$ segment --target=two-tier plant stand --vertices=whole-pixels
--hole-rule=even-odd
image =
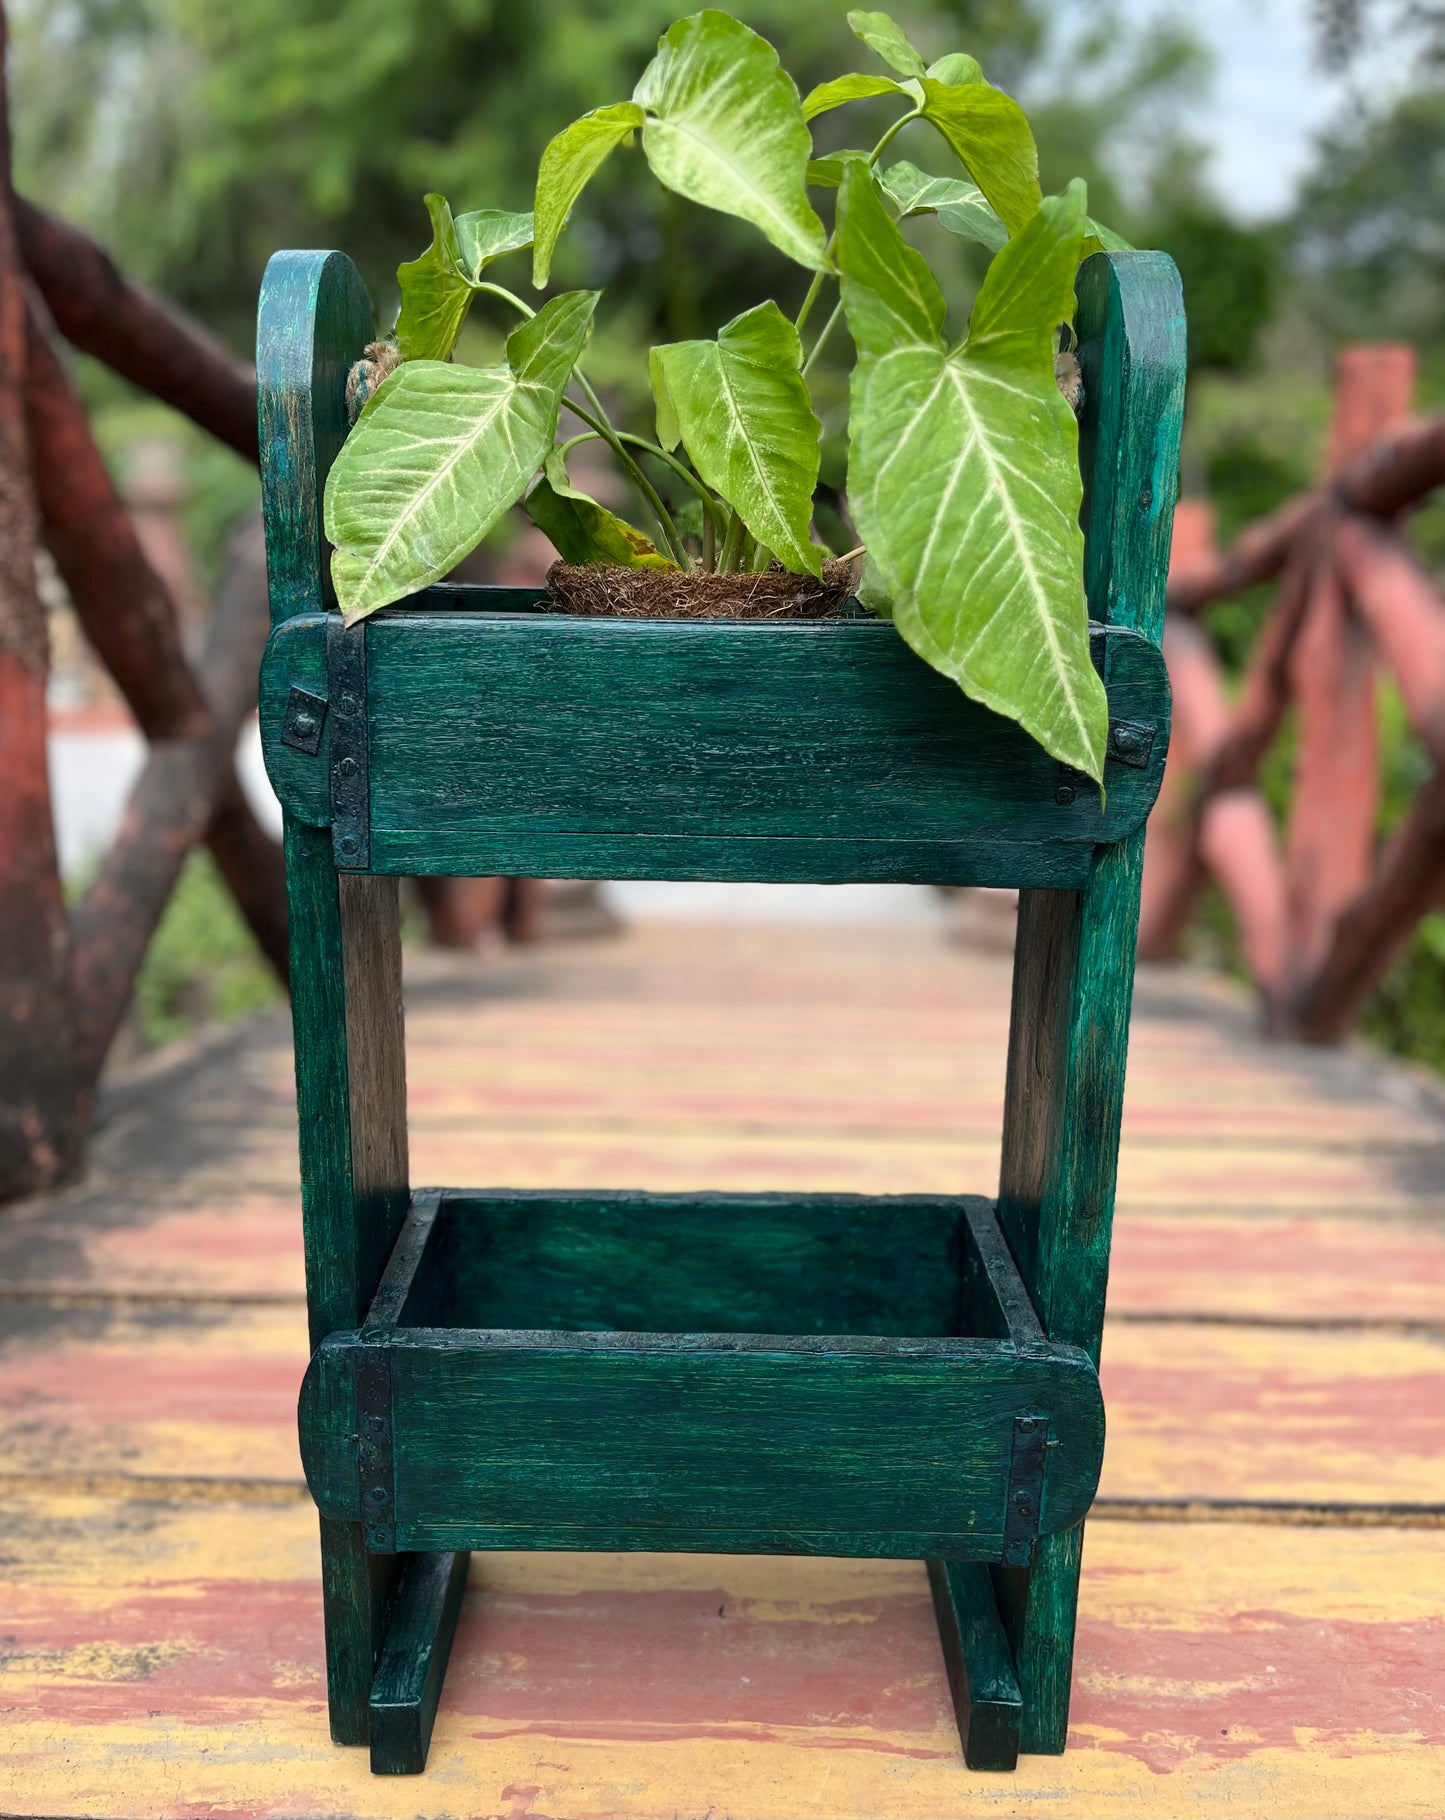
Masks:
[[[258,338],[262,460],[273,628],[260,686],[265,760],[285,813],[311,1363],[299,1405],[304,1468],[320,1511],[331,1733],[390,1774],[423,1769],[471,1549],[709,1550],[918,1558],[927,1561],[966,1762],[990,1769],[1064,1747],[1084,1516],[1098,1483],[1104,1426],[1097,1368],[1108,1260],[1145,820],[1161,782],[1170,698],[1159,647],[1182,401],[1183,317],[1174,267],[1160,254],[1096,255],[1078,285],[1088,594],[1111,717],[1106,796],[916,659],[889,625],[866,619],[755,624],[578,620],[538,610],[537,591],[439,585],[347,632],[331,604],[320,504],[325,475],[346,433],[345,378],[374,329],[356,268],[339,252],[275,256],[265,277]],[[411,1188],[408,1174],[397,877],[429,874],[769,881],[908,881],[1021,889],[998,1198]]]

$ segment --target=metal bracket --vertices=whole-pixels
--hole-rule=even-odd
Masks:
[[[364,622],[348,630],[337,614],[327,618],[326,656],[330,704],[334,710],[329,754],[333,857],[337,870],[365,870],[370,864],[369,739]]]
[[[329,707],[328,700],[294,685],[290,690],[282,723],[281,744],[308,756],[315,756],[319,751]]]
[[[361,1511],[367,1549],[372,1553],[395,1554],[394,1466],[390,1346],[384,1341],[368,1344],[364,1338],[356,1354],[355,1383],[358,1422],[358,1472]]]
[[[1153,724],[1124,721],[1110,722],[1106,755],[1107,759],[1137,769],[1147,768],[1157,730]]]
[[[1049,1419],[1045,1416],[1022,1415],[1014,1417],[1012,1450],[1006,1497],[1003,1558],[1005,1565],[1031,1566],[1039,1530],[1044,1468],[1049,1444]]]

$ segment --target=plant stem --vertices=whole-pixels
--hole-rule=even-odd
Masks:
[[[806,377],[834,328],[843,315],[843,306],[841,298],[835,305],[833,310],[818,336],[801,369],[802,377]]]
[[[489,281],[480,281],[472,286],[473,290],[496,296],[511,305],[522,314],[524,318],[531,319],[537,312],[521,298],[505,288]]]
[[[868,163],[871,168],[892,140],[904,127],[922,116],[922,108],[915,108],[892,123],[869,155]],[[795,327],[801,332],[816,301],[827,273],[826,269],[815,272],[795,321]],[[836,239],[836,228],[824,248],[825,266],[832,252]]]
[[[729,524],[718,561],[718,571],[724,573],[734,573],[740,566],[739,559],[746,534],[741,517],[734,513]]]
[[[916,108],[895,121],[887,130],[869,155],[868,163],[870,167],[875,164],[882,153],[900,131],[914,120],[922,117],[923,109]]]
[[[654,515],[669,555],[683,570],[689,569],[693,566],[670,514],[646,475],[628,453],[618,433],[606,418],[604,410],[600,419],[572,398],[564,397],[563,404],[601,437],[612,449]],[[589,384],[578,374],[578,378],[585,391],[592,392]],[[603,410],[593,394],[598,410]]]

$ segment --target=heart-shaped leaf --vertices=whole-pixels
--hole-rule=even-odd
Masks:
[[[697,203],[751,221],[782,251],[810,270],[825,267],[825,232],[806,195],[806,175],[812,145],[796,90],[768,42],[725,13],[707,10],[675,23],[660,41],[658,51],[634,90],[634,101],[647,110],[642,145],[655,174],[667,187]]]
[[[866,164],[871,160],[869,151],[849,148],[832,153],[823,158],[811,160],[807,168],[807,180],[810,186],[837,188],[842,180],[844,169],[849,162],[860,161]]]
[[[495,210],[477,210],[456,217],[455,226],[462,273],[471,283],[476,283],[489,263],[506,253],[526,249],[532,245],[534,234],[534,216],[532,212],[515,212]]]
[[[808,535],[818,473],[820,429],[801,370],[801,343],[797,330],[771,300],[738,316],[720,331],[716,341],[691,341],[654,347],[650,367],[658,410],[658,439],[668,448],[682,440],[701,478],[738,513],[751,534],[793,571],[821,574],[821,554]]]
[[[614,148],[629,141],[633,133],[644,124],[642,110],[633,101],[592,110],[555,136],[545,147],[539,167],[534,206],[536,226],[533,281],[537,289],[547,285],[555,244],[582,189]]]
[[[1134,251],[1133,246],[1125,238],[1092,217],[1087,217],[1085,224],[1085,235],[1081,257],[1086,258],[1099,251]]]
[[[984,82],[983,70],[975,58],[964,53],[950,53],[927,68],[926,75],[945,84],[956,86]]]
[[[1024,112],[1010,96],[980,80],[953,86],[926,76],[922,81],[924,117],[932,122],[955,152],[1011,234],[1018,232],[1030,219],[1041,201],[1036,143]]]
[[[871,172],[863,165],[849,165],[840,190],[837,245],[847,256],[839,259],[840,284],[848,325],[861,359],[885,356],[898,347],[924,345],[943,352],[946,302],[923,256],[907,244],[877,196]]]
[[[325,531],[333,546],[332,576],[348,625],[442,577],[481,540],[522,493],[552,444],[563,390],[587,338],[599,293],[581,290],[556,297],[508,337],[506,365],[478,369],[429,360],[403,361],[369,400],[331,469],[325,492]]]
[[[963,345],[949,354],[936,333],[937,315],[917,312],[915,260],[864,171],[851,166],[840,191],[836,248],[844,299],[861,355],[851,386],[849,500],[854,519],[881,576],[898,630],[915,650],[973,697],[1023,725],[1055,758],[1101,780],[1107,729],[1107,699],[1090,660],[1079,513],[1082,495],[1075,418],[1054,382],[1053,357],[1056,327],[1073,316],[1073,283],[1084,232],[1085,200],[1082,183],[1045,202],[990,264]],[[892,346],[883,345],[887,324],[898,325]]]
[[[678,566],[660,552],[647,537],[589,496],[573,488],[549,455],[544,473],[522,503],[535,525],[549,538],[563,560],[569,563],[603,563],[618,566],[674,571]]]
[[[892,68],[908,77],[921,77],[926,71],[922,58],[893,19],[885,12],[854,10],[847,14],[848,23],[854,34]]]
[[[848,74],[816,86],[802,102],[803,117],[808,121],[851,101],[892,93],[913,97],[905,86],[889,78],[862,74]]]
[[[394,334],[402,359],[447,359],[451,353],[485,266],[499,255],[532,244],[533,216],[501,211],[474,211],[453,220],[449,205],[443,196],[431,192],[425,198],[433,229],[432,245],[416,260],[398,266],[401,306]]]
[[[882,187],[904,216],[933,213],[949,232],[982,245],[995,253],[1008,241],[1008,230],[977,186],[969,180],[935,177],[904,160],[891,165],[879,178]]]

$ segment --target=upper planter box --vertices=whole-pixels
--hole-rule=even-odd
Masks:
[[[869,619],[762,623],[586,620],[535,610],[546,597],[506,588],[439,586],[345,634],[336,614],[300,613],[274,629],[261,677],[261,722],[267,769],[282,804],[303,824],[332,827],[337,866],[384,873],[783,881],[880,881],[1069,888],[1087,883],[1095,850],[1140,828],[1159,790],[1168,740],[1169,687],[1159,650],[1126,628],[1095,628],[1093,650],[1111,706],[1106,804],[1091,782],[1055,762],[1021,728],[973,702],[914,655],[889,625]]]

